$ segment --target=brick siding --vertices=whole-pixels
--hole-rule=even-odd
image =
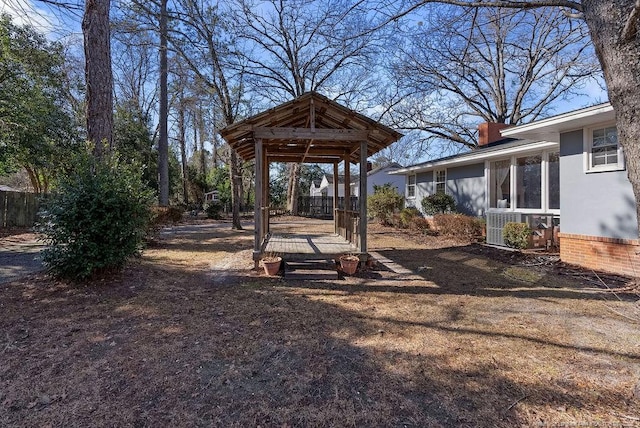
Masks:
[[[640,277],[640,240],[633,240],[599,237],[594,236],[560,233],[560,257],[562,261],[595,270],[636,277]]]

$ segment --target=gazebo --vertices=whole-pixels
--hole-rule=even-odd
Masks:
[[[334,233],[350,244],[363,259],[367,253],[367,158],[400,139],[402,134],[315,92],[308,92],[297,98],[222,129],[220,134],[244,161],[255,159],[255,241],[253,257],[256,262],[261,258],[270,238],[269,227],[269,162],[319,163],[332,164],[334,175],[337,176],[340,162],[344,163],[345,182],[350,183],[350,163],[360,164],[358,210],[352,210],[346,202],[340,210],[334,197]],[[350,200],[350,187],[345,184],[345,202]],[[338,194],[338,182],[334,180],[334,195]],[[331,256],[322,251],[322,256]]]

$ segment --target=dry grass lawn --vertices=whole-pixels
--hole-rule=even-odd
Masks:
[[[336,281],[291,281],[264,277],[251,270],[252,229],[233,231],[225,224],[203,222],[164,230],[143,255],[120,274],[76,286],[38,275],[0,286],[0,426],[136,426],[410,426],[484,427],[541,426],[640,426],[640,299],[632,284],[616,281],[616,294],[584,275],[546,265],[526,266],[518,256],[498,256],[479,247],[436,238],[411,239],[408,233],[372,226],[370,232],[371,249],[413,272],[399,274],[382,267]],[[291,221],[273,226],[292,230],[310,227],[306,221]]]

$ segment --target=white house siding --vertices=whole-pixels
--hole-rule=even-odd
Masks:
[[[560,134],[560,189],[561,231],[570,234],[609,237],[607,238],[638,239],[638,232],[635,200],[626,170],[621,171],[599,172],[586,173],[584,169],[583,144],[583,130],[579,130]]]
[[[473,216],[483,216],[487,205],[486,198],[486,186],[484,162],[480,163],[451,168],[447,168],[447,193],[455,198],[457,211],[461,213]]]

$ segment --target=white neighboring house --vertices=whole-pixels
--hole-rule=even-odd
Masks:
[[[374,186],[380,186],[388,183],[395,187],[399,193],[403,193],[405,187],[406,175],[388,175],[390,173],[404,167],[396,163],[391,164],[370,170],[367,174],[367,195],[372,195],[374,192]],[[313,180],[311,184],[309,193],[311,197],[318,196],[333,197],[333,174],[324,174],[322,180]],[[350,187],[350,195],[354,197],[359,197],[359,179],[357,174],[352,176]],[[343,175],[338,175],[338,197],[344,197],[345,183],[345,179]]]
[[[381,186],[388,183],[395,187],[400,194],[404,193],[406,179],[406,175],[389,175],[390,173],[404,167],[397,163],[392,163],[370,170],[367,174],[367,195],[372,195],[374,192],[374,186]],[[350,185],[352,196],[359,196],[359,178],[356,177]]]
[[[328,197],[334,197],[334,189],[333,185],[334,181],[334,177],[333,174],[324,174],[322,179],[319,183],[317,180],[313,180],[310,187],[310,196],[313,197],[323,196]],[[343,175],[338,175],[338,197],[344,197],[345,189],[344,184],[345,180]]]

